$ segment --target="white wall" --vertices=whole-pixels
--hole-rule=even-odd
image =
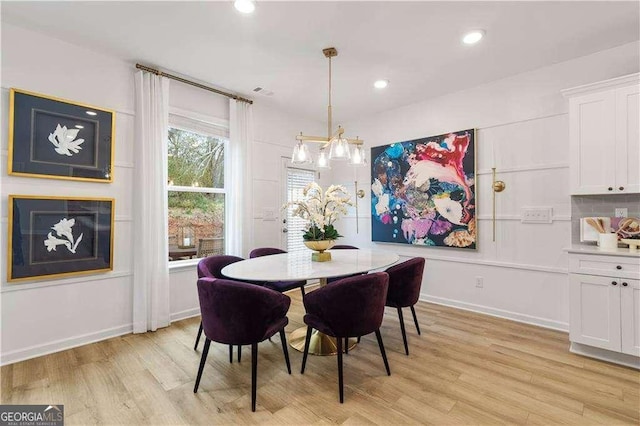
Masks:
[[[28,30],[3,23],[1,28],[2,50],[0,176],[1,195],[0,292],[1,345],[0,357],[3,364],[130,332],[132,320],[132,191],[134,127],[133,65],[111,57]],[[10,284],[6,282],[7,194],[59,195],[112,197],[116,199],[114,270],[108,273],[63,279]],[[7,176],[8,122],[8,90],[11,86],[116,110],[115,166],[113,183],[91,183]],[[281,186],[280,175],[272,165],[280,163],[280,155],[289,156],[294,135],[300,130],[319,132],[323,125],[276,111],[258,100],[254,106],[256,144],[252,150],[255,181],[252,198],[258,199],[265,194],[272,194]],[[215,118],[217,122],[228,120],[228,99],[176,82],[171,82],[170,106]],[[199,313],[194,264],[171,270],[171,314],[173,320]],[[264,222],[256,218],[259,230],[255,244],[274,245],[280,228],[279,221]],[[272,198],[267,197],[267,202],[274,203]]]
[[[371,243],[370,193],[360,201],[360,234],[350,233],[355,216],[347,217],[340,231],[347,234],[344,243],[383,248],[408,256],[422,256],[428,259],[422,289],[422,299],[480,311],[564,330],[568,330],[568,297],[567,258],[562,249],[570,244],[570,206],[568,166],[568,104],[560,93],[562,89],[636,72],[639,67],[639,43],[635,42],[588,56],[557,64],[470,89],[346,123],[348,134],[359,134],[369,147],[477,127],[477,147],[479,242],[477,251],[443,248],[420,247],[396,244]],[[494,145],[498,178],[506,181],[507,189],[498,195],[497,210],[498,217],[496,242],[492,242],[490,172]],[[362,188],[370,189],[370,168],[355,170],[333,165],[333,181],[352,186],[356,176]],[[526,206],[553,206],[553,224],[521,224],[521,209]],[[475,288],[476,277],[484,277],[484,288]]]
[[[0,273],[1,362],[6,363],[129,332],[132,319],[131,237],[132,233],[133,111],[133,65],[44,35],[2,23],[0,182],[1,186]],[[422,293],[424,299],[462,306],[564,329],[568,322],[566,260],[561,248],[569,243],[568,149],[567,107],[558,90],[564,88],[638,71],[638,43],[635,43],[346,124],[350,134],[359,134],[372,146],[472,127],[478,128],[478,147],[480,239],[478,252],[473,252],[382,244],[378,245],[407,256],[424,256],[429,260]],[[116,199],[115,255],[113,272],[59,280],[7,284],[6,278],[7,194],[35,194],[112,197]],[[8,90],[11,86],[106,107],[117,111],[114,183],[107,184],[13,177],[6,174]],[[290,155],[294,135],[299,132],[323,134],[325,124],[282,114],[258,98],[254,108],[256,142],[252,148],[254,173],[252,192],[254,246],[279,245],[281,221],[263,221],[264,208],[280,212],[282,157]],[[227,120],[226,100],[172,81],[170,105]],[[171,318],[176,319],[197,313],[194,266],[171,270]],[[508,188],[499,198],[498,242],[491,243],[488,167],[492,142],[498,145],[497,165]],[[369,195],[360,202],[360,232],[357,236],[348,224],[339,229],[347,235],[343,242],[363,246],[370,245]],[[550,225],[524,225],[519,222],[520,208],[526,205],[554,206],[555,222]],[[323,180],[353,185],[355,171],[337,166]],[[369,169],[358,170],[358,180],[366,190],[370,179]],[[474,288],[475,276],[484,276],[484,290]],[[61,52],[74,61],[60,60]]]

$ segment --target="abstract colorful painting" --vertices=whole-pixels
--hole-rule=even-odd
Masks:
[[[372,147],[372,241],[429,246],[436,246],[475,249],[477,240],[475,184],[476,180],[475,161],[475,129],[461,131],[382,146]]]

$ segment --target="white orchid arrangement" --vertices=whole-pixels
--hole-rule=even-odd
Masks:
[[[347,206],[352,206],[351,197],[344,186],[338,185],[331,185],[324,193],[322,188],[317,183],[313,182],[305,187],[303,191],[304,198],[301,200],[290,202],[284,205],[283,209],[294,207],[292,214],[303,219],[308,221],[308,226],[303,237],[305,241],[333,240],[342,237],[334,227],[334,222],[347,213]]]

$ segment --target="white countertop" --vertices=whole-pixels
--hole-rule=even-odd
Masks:
[[[320,278],[327,278],[364,272],[386,267],[398,261],[399,257],[397,254],[380,250],[330,250],[333,260],[325,262],[315,262],[310,259],[312,254],[310,250],[259,257],[233,263],[222,269],[222,274],[231,278],[255,281],[293,281]]]
[[[630,251],[628,247],[623,248],[609,249],[601,249],[595,245],[575,244],[570,247],[565,249],[568,253],[587,254],[630,257],[640,258],[640,251],[636,250]]]

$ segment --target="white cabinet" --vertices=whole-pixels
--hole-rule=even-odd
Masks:
[[[622,280],[621,295],[621,344],[622,352],[631,355],[640,356],[640,280]]]
[[[570,146],[570,161],[571,191],[572,195],[587,194],[640,193],[640,173],[639,169],[640,157],[640,73],[575,88],[564,90],[563,94],[569,98]]]
[[[620,88],[616,90],[616,146],[615,150],[616,158],[615,162],[616,166],[616,183],[618,191],[631,192],[636,193],[640,192],[640,101],[640,85],[636,84],[631,86]]]
[[[621,351],[621,340],[620,319],[621,315],[619,282],[607,277],[577,274],[571,274],[570,279],[570,341],[614,351]]]
[[[571,342],[619,353],[640,357],[640,278],[640,257],[611,256],[569,253],[569,292],[570,322],[569,326]]]

